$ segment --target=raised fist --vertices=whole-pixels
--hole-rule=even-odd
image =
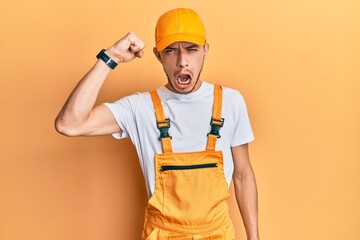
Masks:
[[[135,33],[131,32],[127,34],[112,46],[106,50],[106,52],[112,59],[118,63],[121,62],[127,62],[132,60],[136,57],[142,58],[143,54],[143,50],[145,46],[144,42],[137,37]]]

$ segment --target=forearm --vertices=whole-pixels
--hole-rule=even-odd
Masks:
[[[89,71],[80,81],[74,89],[70,95],[62,109],[58,115],[56,120],[57,128],[60,129],[65,127],[69,128],[73,128],[77,127],[83,123],[87,120],[92,109],[93,108],[100,90],[104,82],[110,71],[110,69],[105,63],[100,60],[98,60],[95,64]]]
[[[236,198],[243,220],[245,227],[247,235],[248,240],[259,240],[258,225],[258,211],[257,190],[255,177],[252,171],[250,171],[245,175],[234,175],[234,183]]]
[[[97,98],[102,85],[110,72],[110,68],[106,63],[99,59],[94,66],[90,70],[79,82],[70,95],[62,109],[58,115],[55,122],[55,127],[57,131],[67,136],[92,135],[101,135],[121,131],[112,114],[109,109],[102,105],[94,107]],[[143,49],[145,45],[134,33],[130,32],[105,51],[105,54],[117,63],[122,62],[122,63],[130,61],[137,57],[140,58],[143,56]]]

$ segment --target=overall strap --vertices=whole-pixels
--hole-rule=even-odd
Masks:
[[[206,150],[215,151],[216,144],[217,138],[220,138],[220,130],[224,123],[224,119],[222,117],[221,119],[222,111],[222,87],[219,85],[215,85],[214,88],[214,94],[213,111],[211,121],[210,120],[211,129],[210,133],[208,135],[208,139],[207,143]]]
[[[163,109],[160,98],[156,90],[149,92],[154,106],[157,123],[157,127],[160,131],[160,135],[159,139],[162,143],[163,153],[172,153],[171,137],[168,132],[168,131],[170,127],[170,120],[165,118],[164,112]]]

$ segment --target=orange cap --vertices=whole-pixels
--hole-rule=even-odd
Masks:
[[[206,41],[206,35],[205,28],[202,22],[197,13],[190,9],[181,8],[177,8],[169,11],[163,14],[158,20],[155,31],[155,35],[156,47],[159,52],[163,50],[172,43],[181,41],[190,42],[200,45],[205,45]]]

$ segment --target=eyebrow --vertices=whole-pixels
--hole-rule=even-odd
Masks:
[[[197,44],[193,44],[191,45],[190,45],[184,48],[186,48],[186,49],[190,48],[194,48],[201,47]]]
[[[184,48],[186,49],[193,48],[197,48],[201,46],[197,44],[194,44],[190,45]],[[173,47],[167,46],[165,49],[173,50],[178,49],[177,47]]]

